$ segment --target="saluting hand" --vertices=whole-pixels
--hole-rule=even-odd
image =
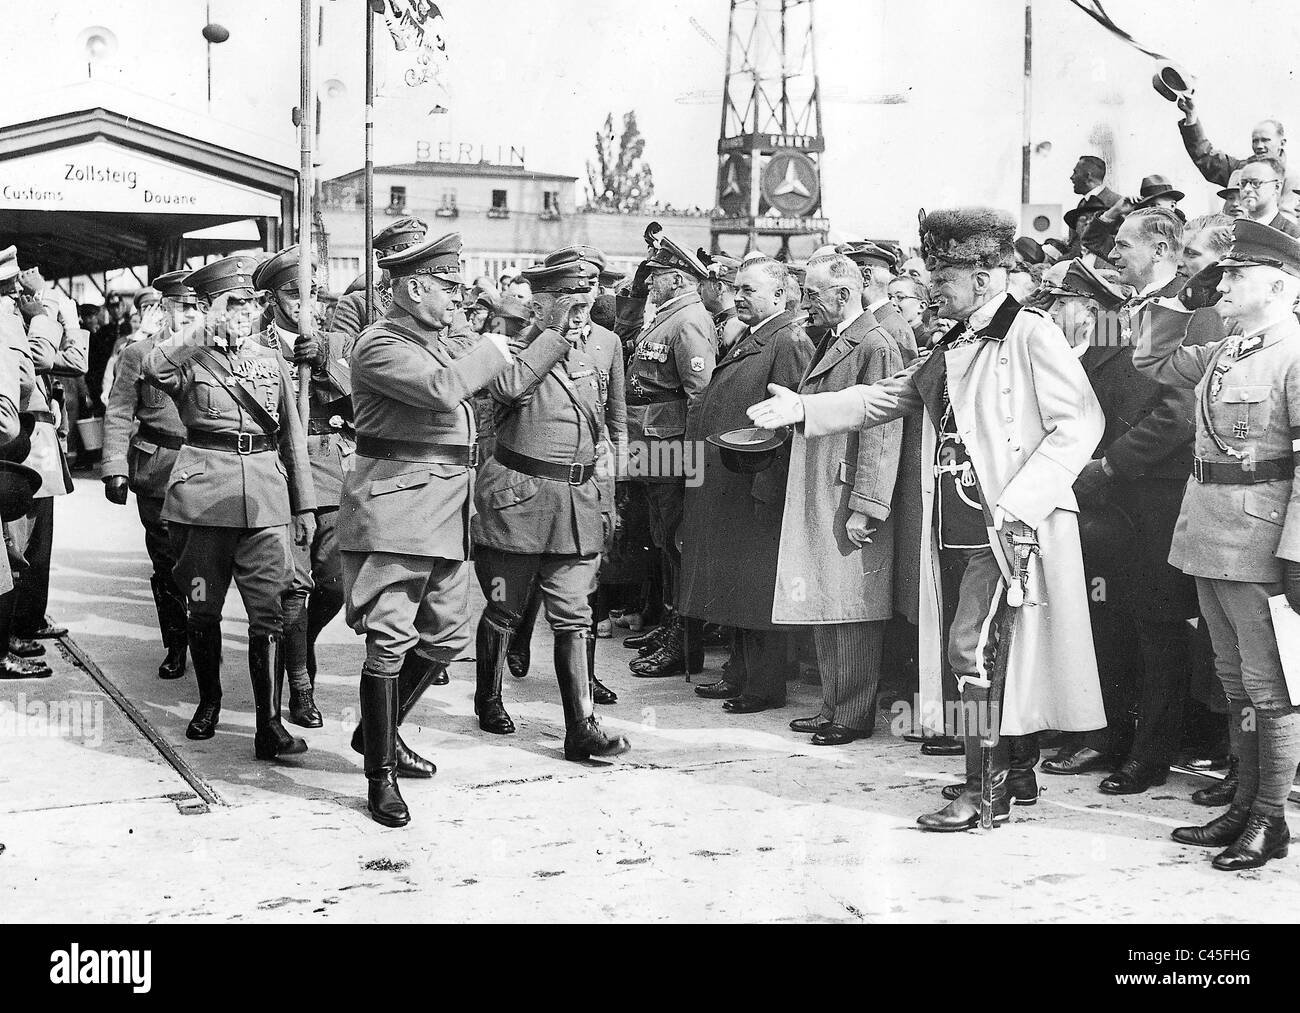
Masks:
[[[766,389],[773,396],[747,409],[747,414],[757,427],[772,430],[793,425],[804,419],[804,408],[802,398],[791,390],[776,384],[769,384]]]
[[[568,294],[558,296],[539,322],[543,330],[554,330],[563,335],[569,332],[571,325],[571,318],[574,312],[578,307],[586,304],[587,296],[580,294]]]

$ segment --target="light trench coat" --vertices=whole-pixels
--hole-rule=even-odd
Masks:
[[[1007,522],[997,508],[1035,529],[1041,549],[1015,629],[1002,708],[1001,733],[1018,736],[1043,730],[1084,731],[1105,727],[1105,718],[1092,640],[1072,483],[1090,458],[1104,431],[1103,414],[1078,360],[1059,329],[1044,313],[1024,309],[1008,294],[1002,296],[990,323],[978,331],[982,340],[948,348],[948,338],[934,353],[886,381],[804,398],[804,435],[810,438],[881,424],[922,411],[929,422],[924,431],[920,562],[920,723],[937,734],[943,734],[941,683],[944,668],[943,607],[935,517],[936,484],[928,465],[935,461],[945,377],[959,433],[967,445],[984,499],[990,538],[1002,575],[997,601],[1013,573],[1006,545],[993,525],[996,517],[1004,534]]]

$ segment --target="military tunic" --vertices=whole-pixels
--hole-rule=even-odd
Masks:
[[[167,522],[161,518],[167,483],[186,432],[174,402],[164,392],[143,378],[143,359],[165,335],[143,337],[125,346],[120,354],[106,408],[101,478],[124,477],[136,498],[137,510],[145,531],[145,546],[153,567],[152,581],[158,600],[165,594],[179,605],[179,618],[183,623],[185,594],[176,586],[173,574],[177,559]]]
[[[538,575],[552,626],[558,632],[587,630],[592,622],[588,596],[594,590],[601,554],[613,534],[615,464],[627,439],[621,346],[614,333],[593,324],[585,335],[572,342],[548,331],[518,352],[514,368],[494,381],[488,390],[497,406],[497,456],[483,467],[475,497],[476,514],[472,526],[477,575],[493,612],[501,625],[515,625]],[[569,478],[541,477],[521,470],[518,456],[569,470]]]
[[[313,511],[316,504],[303,430],[298,417],[287,366],[261,335],[251,336],[238,352],[197,343],[184,332],[160,343],[143,357],[144,378],[174,398],[187,434],[168,479],[162,517],[177,530],[178,557],[174,572],[178,586],[187,592],[190,619],[217,624],[232,575],[244,599],[252,635],[279,634],[282,627],[281,598],[293,580],[288,526],[292,516]],[[243,407],[221,379],[194,357],[204,347],[280,426],[274,449],[259,450],[255,442],[266,438],[265,430]],[[216,449],[203,443],[228,443],[231,449]],[[236,441],[254,452],[236,450]]]
[[[1218,674],[1230,700],[1248,700],[1263,711],[1290,707],[1266,598],[1282,592],[1283,562],[1300,562],[1300,488],[1292,466],[1293,441],[1300,436],[1300,325],[1292,315],[1256,333],[1191,347],[1180,344],[1192,316],[1180,307],[1163,304],[1150,307],[1151,326],[1139,329],[1133,359],[1139,370],[1170,386],[1195,387],[1198,407],[1195,458],[1174,535],[1169,562],[1197,578],[1198,596],[1214,644]]]
[[[396,306],[359,337],[350,355],[357,450],[353,470],[344,476],[337,532],[342,556],[347,623],[366,638],[368,672],[396,676],[408,651],[414,648],[434,662],[450,662],[468,646],[470,525],[474,479],[473,454],[477,432],[471,397],[510,365],[507,357],[491,340],[481,339],[471,347],[443,332],[427,332]],[[390,445],[370,441],[401,441]]]
[[[306,444],[316,496],[316,529],[310,545],[292,545],[294,564],[293,593],[304,597],[314,590],[333,600],[331,615],[336,614],[341,603],[342,572],[336,533],[337,515],[344,475],[350,468],[356,442],[351,431],[350,370],[345,359],[353,341],[342,333],[328,332],[317,335],[321,345],[319,361],[312,364]],[[280,352],[291,380],[296,404],[299,385],[299,365],[291,360],[298,335],[273,323],[262,333],[270,346]]]

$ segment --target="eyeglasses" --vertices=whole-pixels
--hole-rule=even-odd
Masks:
[[[896,304],[908,301],[914,301],[921,302],[922,300],[917,296],[898,293],[891,293],[888,298]]]
[[[1242,190],[1250,189],[1257,190],[1264,185],[1270,183],[1278,183],[1281,181],[1277,179],[1252,180],[1243,178],[1239,182],[1239,188]]]
[[[834,291],[843,286],[828,286],[821,289],[816,289],[809,287],[804,289],[806,295],[819,301],[824,301],[824,293]]]

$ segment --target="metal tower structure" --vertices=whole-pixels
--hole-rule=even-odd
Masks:
[[[781,259],[788,259],[791,236],[825,234],[829,225],[822,216],[820,159],[825,149],[815,51],[813,0],[730,0],[729,33],[721,119],[716,208],[711,228],[714,251],[721,250],[721,236],[746,235],[746,253],[755,248],[761,236],[781,237]]]

